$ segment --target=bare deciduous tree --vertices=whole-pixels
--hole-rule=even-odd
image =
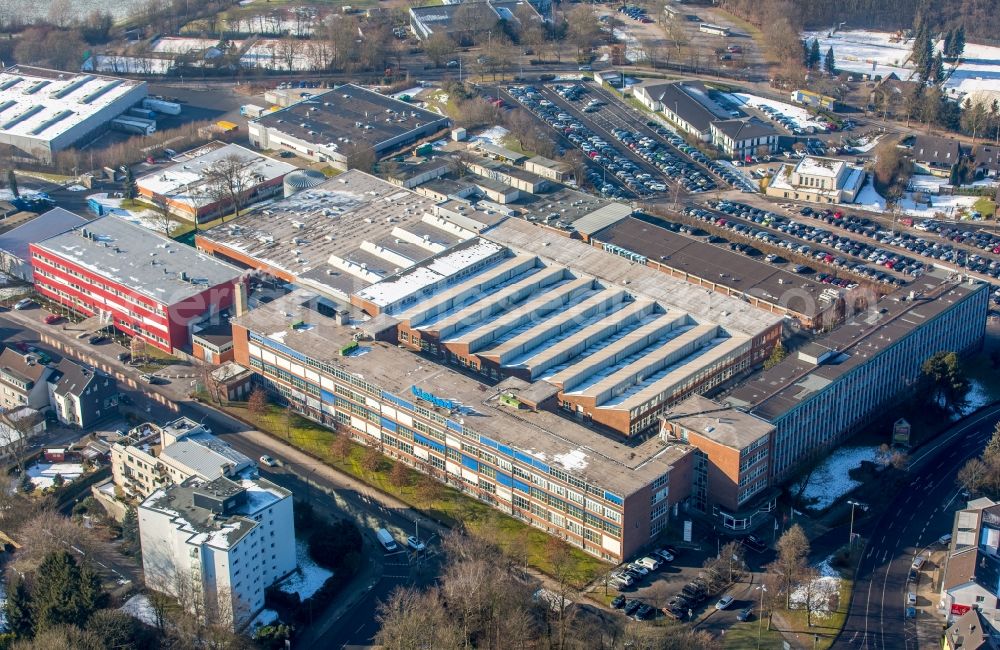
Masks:
[[[238,154],[230,154],[217,161],[206,169],[204,176],[207,191],[210,197],[219,204],[223,215],[228,207],[233,208],[234,216],[238,217],[248,192],[253,186],[255,175],[251,167],[253,159],[248,160]]]

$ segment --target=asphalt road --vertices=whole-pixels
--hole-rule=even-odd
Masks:
[[[986,409],[963,422],[943,436],[933,449],[917,453],[911,462],[911,480],[895,497],[878,518],[864,523],[856,529],[868,542],[860,560],[847,619],[832,648],[861,650],[891,650],[917,648],[915,622],[904,617],[907,578],[914,556],[934,543],[941,535],[951,531],[954,510],[963,505],[955,481],[956,474],[965,461],[981,452],[1000,416],[1000,404]]]

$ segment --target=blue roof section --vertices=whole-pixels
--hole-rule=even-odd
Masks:
[[[39,242],[72,229],[87,222],[86,218],[62,208],[54,208],[23,224],[7,232],[0,235],[0,250],[5,251],[22,260],[27,260],[29,253],[29,244]]]

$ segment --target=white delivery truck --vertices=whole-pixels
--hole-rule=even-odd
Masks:
[[[380,528],[377,532],[377,536],[378,540],[387,552],[397,551],[397,546],[390,532],[384,528]]]

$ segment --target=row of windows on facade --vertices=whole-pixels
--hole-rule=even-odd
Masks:
[[[89,285],[116,296],[161,316],[166,316],[165,311],[161,305],[141,300],[113,286],[79,272],[66,266],[55,259],[33,253],[34,258],[49,266],[53,267],[66,274],[86,281]],[[38,273],[40,269],[36,266],[34,272]],[[54,277],[50,273],[47,277]]]
[[[109,302],[102,297],[82,286],[53,275],[41,269],[36,269],[35,275],[55,283],[68,286],[80,294],[93,298],[95,302],[107,306],[113,311],[126,314],[137,321],[142,321],[146,316],[130,309]],[[76,303],[90,307],[93,303],[89,303],[78,297],[71,294],[65,294]],[[140,324],[136,323],[131,323],[123,319],[119,319],[120,324],[141,331]],[[61,294],[65,293],[49,282],[43,282]]]
[[[788,412],[777,421],[778,429],[775,446],[776,457],[781,467],[797,458],[808,449],[830,442],[831,433],[849,430],[870,415],[875,406],[895,395],[909,376],[916,374],[923,359],[939,349],[954,348],[963,349],[974,342],[976,335],[968,331],[958,341],[952,341],[953,331],[965,331],[961,324],[978,308],[973,301],[968,301],[962,307],[940,316],[881,352],[867,363],[844,375],[818,395]],[[797,435],[807,427],[811,435]]]
[[[40,282],[36,280],[36,288],[45,293],[53,294],[62,304],[70,303],[75,306],[71,307],[82,313],[86,313],[94,314],[93,306],[76,296],[67,293],[55,287],[44,282]],[[149,330],[145,330],[138,324],[127,325],[125,321],[119,321],[129,327],[136,333],[146,338],[154,340],[166,346],[168,341],[163,337]]]
[[[367,398],[345,386],[333,383],[334,399],[333,406],[343,409],[374,424],[381,424],[382,415],[359,404],[368,404]],[[267,363],[255,357],[250,357],[250,366],[265,375],[275,378],[318,397],[322,394],[320,387],[276,366]],[[549,474],[555,478],[603,499],[605,498],[605,491],[559,469],[550,466]],[[447,439],[445,432],[414,418],[412,428],[443,442]],[[472,445],[462,442],[470,453],[475,453],[482,459],[496,458],[493,464],[503,460],[480,448],[478,444]],[[413,433],[406,426],[397,423],[397,432],[409,439],[413,440]],[[422,416],[430,415],[430,412],[418,407],[417,413]],[[463,432],[449,431],[450,435],[469,437]],[[665,476],[660,478],[665,481]]]

